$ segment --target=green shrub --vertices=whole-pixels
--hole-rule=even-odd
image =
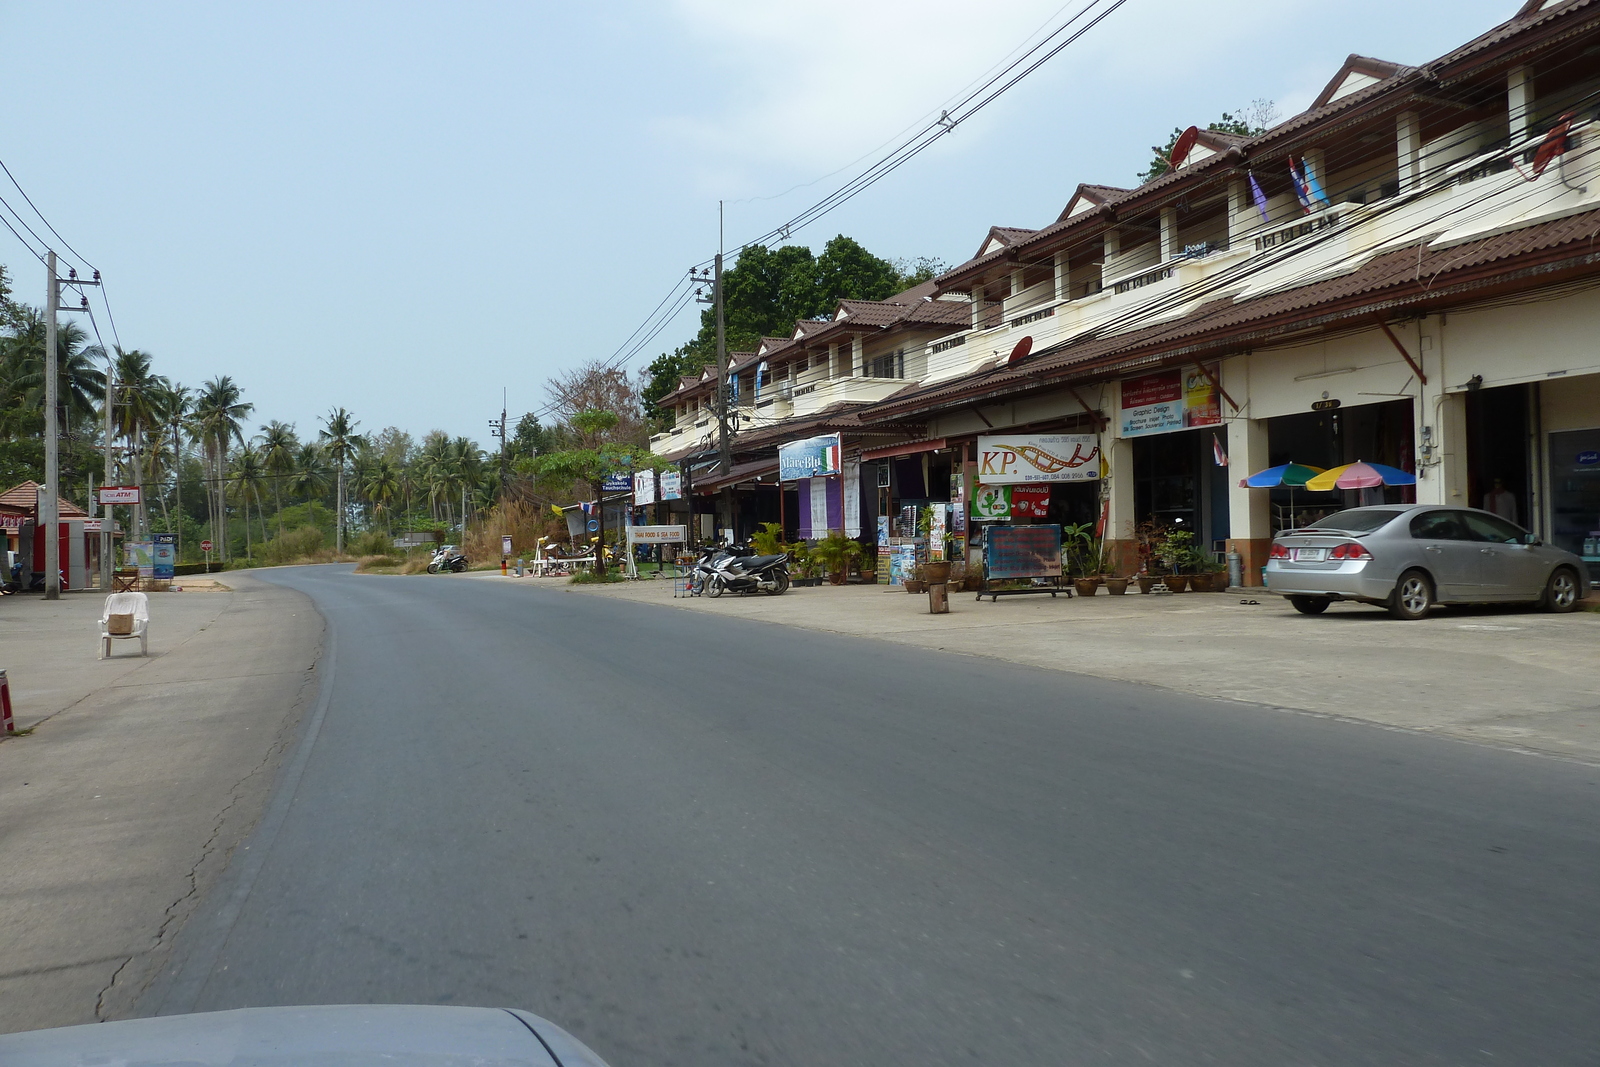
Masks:
[[[314,526],[303,526],[271,539],[261,550],[263,560],[269,564],[285,564],[320,552],[324,546],[324,534]]]
[[[572,584],[606,584],[624,581],[624,577],[614,570],[608,570],[603,576],[590,571],[580,570],[572,575],[568,582]]]
[[[399,555],[399,551],[393,547],[393,539],[380,531],[368,531],[354,535],[348,540],[346,548],[349,554],[360,556]]]

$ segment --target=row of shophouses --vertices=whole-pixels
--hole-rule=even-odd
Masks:
[[[1504,23],[1434,61],[1413,67],[1352,54],[1307,110],[1252,138],[1199,130],[1172,171],[1133,190],[1080,183],[1057,218],[1038,228],[992,227],[968,262],[887,301],[842,301],[833,313],[731,358],[729,377],[685,378],[668,398],[676,424],[651,439],[656,455],[683,464],[687,497],[657,507],[705,534],[780,520],[791,538],[839,526],[869,542],[905,508],[947,502],[977,548],[987,446],[1031,447],[1044,469],[1074,462],[1077,474],[1032,490],[1016,521],[1096,523],[1121,568],[1131,570],[1141,522],[1188,529],[1217,556],[1236,551],[1254,585],[1275,530],[1317,513],[1379,500],[1491,506],[1600,567],[1594,547],[1600,519],[1600,0],[1531,0]],[[1241,487],[1243,476],[1288,461],[1327,468],[1363,459],[1415,473],[1415,486],[1322,494]],[[843,477],[779,481],[782,447],[837,434]],[[734,460],[726,469],[717,462],[717,388],[729,389]],[[1097,463],[1062,455],[1061,443],[1087,440]]]

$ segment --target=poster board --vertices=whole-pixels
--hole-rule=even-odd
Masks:
[[[1061,544],[1061,527],[1057,524],[990,526],[984,532],[984,583],[977,597],[1041,593],[1048,593],[1054,597],[1059,590],[1062,573]],[[994,589],[991,582],[1038,578],[1042,581],[1017,589]]]

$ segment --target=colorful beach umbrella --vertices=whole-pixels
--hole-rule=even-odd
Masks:
[[[1240,481],[1241,487],[1260,488],[1272,488],[1282,486],[1296,487],[1305,485],[1310,479],[1323,473],[1323,468],[1291,462],[1262,470]]]
[[[1336,489],[1358,489],[1382,486],[1403,486],[1416,484],[1416,475],[1386,465],[1359,461],[1322,472],[1304,484],[1309,491],[1326,491]]]

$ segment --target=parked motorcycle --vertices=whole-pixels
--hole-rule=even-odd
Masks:
[[[691,590],[715,599],[725,592],[748,593],[760,592],[770,595],[780,595],[788,589],[790,582],[787,566],[789,556],[785,553],[770,555],[755,555],[748,546],[734,546],[729,548],[710,548],[704,551],[691,576]]]
[[[468,568],[468,561],[464,554],[454,545],[442,545],[435,553],[427,568],[427,573],[434,574],[444,572],[464,573]]]

